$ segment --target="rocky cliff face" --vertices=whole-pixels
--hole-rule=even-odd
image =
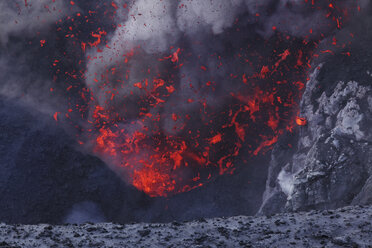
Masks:
[[[350,57],[342,54],[333,56],[317,67],[314,71],[304,93],[300,107],[300,116],[307,119],[307,125],[298,127],[297,133],[284,135],[273,150],[266,190],[263,198],[264,202],[259,213],[264,214],[272,214],[276,212],[335,208],[351,204],[372,204],[372,67],[370,52],[356,49]],[[294,148],[287,147],[290,143],[294,144]]]

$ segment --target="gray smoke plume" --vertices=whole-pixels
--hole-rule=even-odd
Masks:
[[[15,0],[11,1],[0,1],[0,43],[3,45],[7,43],[10,36],[20,36],[30,35],[34,36],[43,29],[70,13],[70,11],[65,1],[41,0]]]
[[[94,48],[89,55],[93,58],[98,58],[88,62],[86,84],[96,96],[100,105],[105,106],[114,104],[119,108],[126,104],[132,108],[133,112],[123,114],[130,119],[138,114],[138,106],[132,106],[131,102],[138,100],[147,93],[133,85],[145,78],[151,78],[166,71],[171,71],[171,64],[166,68],[158,60],[161,55],[166,56],[176,51],[185,41],[189,41],[188,48],[184,53],[189,52],[199,55],[201,61],[210,69],[207,73],[203,73],[195,66],[184,66],[179,70],[178,75],[188,75],[179,79],[179,86],[182,90],[172,96],[164,108],[174,112],[197,112],[197,104],[183,104],[190,98],[204,99],[211,104],[216,104],[216,94],[211,95],[201,92],[196,93],[188,86],[191,82],[196,89],[209,78],[224,76],[233,71],[236,65],[231,64],[229,68],[224,67],[218,70],[214,70],[219,61],[207,57],[214,52],[222,53],[226,42],[230,40],[243,39],[251,34],[244,34],[240,37],[234,36],[227,37],[224,33],[229,28],[239,19],[248,24],[254,24],[255,28],[251,30],[252,34],[258,33],[267,38],[274,34],[273,26],[278,31],[293,36],[316,39],[322,36],[326,36],[336,28],[336,21],[326,17],[331,8],[327,8],[327,1],[313,5],[301,0],[264,1],[240,0],[183,0],[179,2],[159,0],[140,0],[136,1],[128,1],[127,5],[123,5],[123,1],[116,1],[118,8],[118,20],[117,27],[109,42],[98,54]],[[115,80],[126,77],[125,86],[118,90],[119,96],[131,100],[125,101],[109,101],[110,95],[105,92],[118,88]],[[348,8],[355,12],[357,5],[364,7],[368,1],[341,1],[337,3],[338,8]],[[126,65],[124,59],[135,47],[140,47],[143,52],[134,55]],[[107,76],[112,84],[101,88],[102,79],[107,80]],[[144,72],[150,67],[160,69],[144,76]],[[166,131],[173,133],[169,127],[174,125],[167,123],[164,127]],[[232,85],[225,83],[224,89],[233,91]],[[151,113],[156,115],[160,110],[153,108]],[[109,72],[115,68],[115,77]],[[223,36],[223,40],[215,38]],[[213,47],[208,43],[213,41]]]
[[[128,87],[119,93],[125,96],[130,92],[140,95],[142,91],[134,88],[132,84],[144,77],[142,71],[150,64],[154,67],[159,64],[156,53],[172,53],[185,40],[194,40],[202,45],[192,44],[190,50],[200,52],[203,57],[211,53],[211,50],[224,44],[214,44],[214,48],[210,49],[207,44],[211,40],[216,41],[213,37],[223,35],[226,29],[231,28],[234,22],[240,18],[248,24],[254,23],[257,28],[251,31],[269,37],[274,33],[274,29],[292,36],[314,38],[325,37],[336,28],[336,21],[326,17],[331,8],[327,8],[328,1],[316,2],[315,6],[302,0],[286,0],[278,1],[268,0],[264,1],[242,0],[183,0],[179,2],[168,0],[139,0],[127,2],[124,9],[123,1],[116,1],[118,8],[118,25],[107,46],[103,48],[103,52],[96,53],[94,49],[89,56],[98,58],[87,65],[87,78],[86,83],[94,92],[100,96],[100,105],[107,100],[100,92],[94,79],[102,77],[109,68],[117,67],[124,71],[130,68],[130,77]],[[356,11],[356,6],[364,7],[369,1],[362,0],[358,1],[337,1],[338,8],[346,8]],[[123,65],[123,56],[136,47],[141,47],[147,55],[134,56],[129,65]],[[194,73],[182,68],[180,74],[191,75]],[[231,37],[231,39],[239,39],[239,37]],[[198,49],[201,45],[202,49]]]

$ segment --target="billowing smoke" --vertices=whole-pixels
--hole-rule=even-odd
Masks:
[[[1,13],[0,11],[0,41],[3,46],[8,42],[11,36],[17,37],[22,36],[35,36],[37,32],[39,32],[55,22],[69,14],[70,10],[66,6],[65,2],[61,1],[45,0],[17,0],[15,1],[2,1],[0,4]]]
[[[233,0],[211,0],[155,1],[150,0],[124,1],[117,0],[115,5],[117,12],[117,27],[107,45],[99,50],[93,49],[89,55],[92,59],[88,62],[86,84],[97,96],[100,105],[108,104],[107,99],[112,97],[107,91],[107,87],[117,90],[120,95],[127,96],[131,94],[131,98],[142,97],[146,92],[133,85],[143,79],[145,70],[157,67],[157,71],[151,71],[147,77],[153,77],[162,73],[169,74],[188,75],[179,79],[182,90],[171,102],[172,108],[184,109],[184,104],[179,104],[196,93],[186,86],[191,82],[196,89],[203,80],[219,76],[224,77],[227,73],[233,72],[237,64],[231,63],[218,70],[214,70],[218,65],[218,58],[211,58],[213,53],[226,53],[226,43],[235,40],[244,40],[250,36],[254,37],[257,33],[268,39],[277,31],[287,35],[314,40],[325,37],[346,22],[348,17],[357,11],[357,6],[364,7],[368,1],[339,1],[333,6],[331,1],[316,1],[292,0],[273,1]],[[180,56],[177,50],[182,47],[182,54],[191,53],[208,69],[207,76],[193,65],[179,67],[175,73],[173,64],[165,65],[158,60],[161,55],[167,56],[173,54]],[[231,34],[231,27],[238,22],[239,27],[252,27],[239,33]],[[128,77],[125,88],[117,89],[117,81],[124,76]],[[213,104],[220,102],[215,93],[205,99]],[[103,89],[97,81],[110,81],[112,85],[106,85]],[[233,90],[229,83],[223,83],[227,90]],[[136,49],[141,51],[135,54]],[[118,104],[119,109],[123,105]]]

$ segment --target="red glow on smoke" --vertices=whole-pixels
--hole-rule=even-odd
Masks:
[[[193,99],[187,99],[184,104],[198,104],[202,119],[196,124],[192,113],[188,114],[174,112],[170,114],[160,112],[156,113],[148,111],[155,108],[162,109],[172,95],[179,90],[173,81],[159,78],[145,78],[131,85],[142,93],[136,104],[143,106],[134,121],[128,122],[109,104],[105,107],[96,104],[92,116],[94,125],[98,130],[95,145],[95,152],[109,158],[121,175],[125,177],[136,187],[151,196],[164,196],[187,191],[201,186],[218,175],[232,173],[236,168],[235,162],[244,147],[245,157],[255,156],[270,149],[285,129],[292,128],[292,111],[295,107],[303,84],[296,80],[292,83],[283,80],[273,83],[274,78],[282,78],[283,70],[288,71],[287,66],[298,66],[298,59],[305,59],[302,53],[286,49],[282,52],[278,52],[271,64],[257,67],[261,71],[250,75],[243,73],[238,78],[242,79],[238,92],[226,92],[224,98],[231,98],[227,105],[220,108],[214,108],[198,97],[197,91],[212,90],[209,83],[197,90]],[[168,134],[160,127],[166,120],[172,120],[176,134]],[[106,81],[99,86],[107,89],[106,93],[114,95],[108,101],[115,99],[115,94],[111,89],[111,83]],[[172,62],[180,62],[183,58],[178,57],[180,53],[179,49],[168,58],[176,58]],[[307,61],[302,61],[303,65],[307,65]],[[167,60],[159,60],[165,64]],[[108,78],[105,74],[100,78]],[[206,67],[201,66],[204,72]]]
[[[90,88],[84,88],[78,92],[82,100],[89,108],[78,104],[68,107],[68,114],[77,109],[88,123],[85,131],[89,134],[89,143],[93,143],[95,153],[106,159],[113,169],[138,189],[153,197],[163,197],[195,189],[223,174],[231,173],[247,159],[270,150],[284,132],[293,130],[296,125],[305,126],[308,120],[296,116],[297,104],[305,85],[307,71],[310,67],[312,51],[317,44],[305,37],[303,41],[279,32],[271,42],[277,44],[271,49],[269,54],[250,47],[241,47],[240,52],[233,57],[237,66],[235,71],[225,71],[226,77],[221,79],[211,73],[215,70],[224,69],[224,64],[220,60],[217,69],[203,61],[188,61],[197,57],[182,47],[171,47],[166,54],[159,54],[155,61],[149,60],[139,76],[132,80],[133,70],[131,62],[145,54],[139,45],[124,54],[116,54],[122,59],[113,67],[107,67],[104,72],[94,75],[94,86],[103,94],[95,94]],[[101,55],[103,47],[109,48],[106,39],[107,31],[98,29],[90,33],[89,41],[76,40],[75,44],[81,52],[89,54],[89,49],[94,50]],[[348,12],[331,3],[327,14],[341,29]],[[169,111],[167,103],[175,100],[171,97],[180,97],[185,90],[192,91],[193,95],[178,99],[189,111],[182,111],[175,107]],[[184,66],[193,66],[195,74],[199,75],[202,82],[193,82],[190,75],[179,75],[179,70]],[[66,77],[86,79],[85,71],[64,72]],[[222,102],[221,106],[216,106],[207,99],[209,95],[217,96]],[[91,53],[87,58],[89,64],[101,60],[101,56],[91,57]],[[120,8],[115,2],[111,2],[108,7],[115,11]],[[71,27],[65,37],[76,38]],[[219,60],[222,55],[210,54],[210,59]],[[65,90],[70,92],[75,90],[75,85],[68,85]],[[234,81],[234,89],[220,86],[229,84]],[[54,116],[56,121],[63,116],[56,112]],[[181,79],[188,81],[181,87],[179,83]],[[272,30],[277,33],[279,26],[273,26]],[[333,53],[330,49],[321,53]],[[40,41],[40,45],[44,47],[45,41]],[[96,11],[89,11],[89,15],[93,15]],[[269,43],[266,39],[261,43]],[[79,140],[80,145],[86,143]],[[84,17],[89,22],[88,15]],[[71,0],[70,5],[76,4]],[[195,37],[195,43],[199,42]],[[56,67],[58,62],[54,61]]]

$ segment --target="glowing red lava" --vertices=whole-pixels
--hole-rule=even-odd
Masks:
[[[198,115],[192,112],[182,113],[162,111],[165,105],[173,95],[182,91],[176,83],[171,80],[167,81],[160,78],[145,78],[139,82],[133,83],[133,87],[143,92],[137,103],[141,107],[135,117],[128,121],[118,113],[121,109],[109,104],[105,107],[96,104],[93,113],[93,123],[98,131],[96,142],[95,152],[103,156],[108,156],[111,163],[115,164],[116,170],[125,177],[137,188],[152,196],[165,196],[190,190],[200,186],[219,175],[235,171],[235,161],[244,149],[244,157],[257,156],[260,152],[265,151],[271,147],[285,130],[291,130],[293,125],[293,110],[304,84],[296,80],[289,82],[285,80],[272,81],[283,77],[288,65],[297,67],[304,72],[305,68],[297,65],[298,60],[305,59],[302,52],[287,49],[273,56],[278,59],[267,66],[259,67],[260,72],[249,75],[245,73],[235,77],[238,82],[237,89],[219,97],[227,99],[222,106],[216,107],[208,105],[202,95],[196,93],[192,99],[187,99],[183,104],[196,104]],[[164,122],[170,120],[174,123],[175,134],[168,133],[161,127]],[[195,91],[213,91],[210,80]],[[182,59],[179,49],[169,57],[175,63]],[[110,101],[118,97],[108,88],[110,84],[104,83],[101,88],[107,88]],[[150,112],[154,108],[162,110],[155,112]],[[309,61],[302,61],[302,65],[307,65]],[[283,63],[288,59],[288,63]]]
[[[138,189],[153,197],[163,197],[190,190],[201,186],[220,175],[230,173],[250,158],[270,149],[285,131],[292,131],[296,124],[302,126],[307,125],[307,120],[296,116],[297,104],[304,88],[311,62],[317,42],[310,38],[313,32],[309,30],[309,37],[292,37],[288,34],[279,33],[278,28],[273,26],[274,37],[268,40],[257,37],[254,41],[249,37],[245,37],[242,43],[231,44],[222,40],[221,44],[228,43],[224,51],[213,50],[206,56],[201,56],[186,47],[169,47],[167,52],[148,56],[139,45],[122,54],[118,54],[115,62],[105,65],[103,71],[96,71],[92,76],[80,71],[83,79],[93,76],[92,84],[78,92],[88,107],[84,108],[80,105],[76,105],[82,115],[89,115],[88,124],[84,131],[89,134],[87,139],[93,144],[95,153],[101,156],[117,172]],[[88,63],[104,60],[103,48],[112,49],[105,38],[108,32],[99,29],[90,34],[92,40],[75,42],[83,53],[93,48],[97,55],[87,54]],[[346,10],[340,9],[334,4],[328,7],[327,18],[331,18],[340,27],[348,14]],[[237,37],[242,34],[240,28],[234,26],[228,32]],[[64,73],[73,78],[77,78],[78,71]],[[206,45],[196,39],[189,43]],[[76,85],[68,85],[67,91],[74,90]],[[120,7],[113,2],[110,6],[116,10]],[[185,67],[192,74],[187,76],[183,71]],[[77,37],[77,35],[68,33],[66,37]],[[55,112],[54,119],[58,121],[59,115]],[[41,46],[45,45],[45,41],[40,41]],[[306,4],[315,4],[306,0]],[[82,18],[79,12],[76,18]],[[235,46],[231,52],[229,46]],[[95,12],[89,10],[89,15]]]
[[[190,96],[183,104],[193,104],[199,106],[188,112],[171,112],[163,110],[174,94],[179,94],[183,90],[173,77],[161,78],[164,73],[159,72],[157,76],[144,77],[131,85],[142,95],[135,101],[140,107],[134,118],[127,118],[119,113],[122,109],[105,102],[105,108],[96,103],[93,115],[93,122],[98,132],[96,139],[95,152],[104,156],[108,156],[118,171],[138,189],[153,197],[170,195],[199,187],[219,175],[235,171],[237,158],[246,159],[268,150],[285,130],[292,131],[295,123],[303,127],[308,122],[304,119],[297,117],[294,112],[297,108],[297,103],[303,89],[307,71],[310,67],[311,48],[315,46],[305,39],[296,49],[289,45],[294,38],[277,35],[278,48],[273,49],[270,59],[255,60],[259,65],[252,65],[254,52],[259,55],[260,51],[251,51],[251,55],[237,54],[236,64],[243,60],[246,65],[241,71],[230,74],[229,79],[241,82],[236,89],[215,96],[224,99],[222,106],[214,107],[209,105],[205,95],[199,92],[214,92],[219,85],[228,83],[216,81],[213,77],[197,88],[190,83],[190,88],[195,91],[195,96]],[[177,70],[189,62],[183,48],[172,48],[168,56],[158,58],[159,63],[172,63]],[[109,94],[111,102],[117,97],[116,88],[112,86],[109,76],[116,73],[117,68],[112,68],[98,77],[97,84]],[[201,78],[212,69],[201,63],[195,69]],[[174,133],[165,131],[161,126],[170,120],[174,122]],[[129,63],[137,53],[142,53],[139,47],[125,57],[123,63]],[[121,80],[123,87],[128,87],[129,70]],[[162,67],[162,65],[148,66],[148,71],[157,71],[156,67]],[[249,74],[244,68],[255,68]],[[340,20],[332,15],[338,26]],[[280,42],[288,45],[281,48]],[[95,36],[98,40],[100,43],[100,36]],[[171,71],[164,74],[174,74]],[[127,108],[124,103],[121,108]],[[197,115],[192,111],[198,111]]]
[[[306,126],[307,124],[307,119],[300,117],[296,117],[296,121],[297,125],[302,126]]]

